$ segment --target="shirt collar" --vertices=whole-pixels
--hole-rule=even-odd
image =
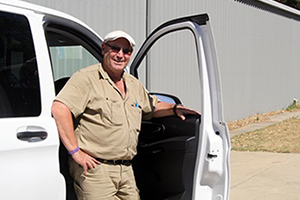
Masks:
[[[106,79],[110,81],[112,81],[109,75],[104,69],[102,63],[99,63],[99,69],[98,69],[100,76],[99,78]],[[129,75],[128,73],[124,71],[122,75],[122,77],[126,82],[126,78],[127,79]]]
[[[100,77],[98,78],[102,79],[100,78],[105,79],[111,80],[110,79],[110,78],[108,74],[104,69],[101,63],[99,63],[98,67],[99,65],[99,70],[98,68]]]

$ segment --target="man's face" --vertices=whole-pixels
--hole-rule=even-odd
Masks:
[[[103,65],[107,72],[110,73],[122,73],[124,69],[127,65],[131,57],[132,49],[132,48],[127,40],[123,38],[120,38],[113,41],[107,42],[107,44],[102,43],[103,54],[104,56],[103,61]]]

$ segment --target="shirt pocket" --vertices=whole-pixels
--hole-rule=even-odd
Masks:
[[[112,106],[111,115],[111,120],[113,124],[120,125],[124,124],[126,122],[125,118],[124,109],[121,103],[115,102],[114,102],[110,105]]]
[[[131,125],[131,128],[138,132],[140,132],[141,128],[142,112],[141,108],[137,103],[135,104],[130,105],[130,115],[129,117]]]
[[[110,120],[112,124],[117,125],[121,125],[125,123],[126,121],[126,117],[124,112],[124,108],[122,103],[117,101],[111,100],[108,101],[108,102],[110,110],[109,113],[109,122]]]

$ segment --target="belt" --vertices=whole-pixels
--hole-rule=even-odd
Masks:
[[[114,165],[124,165],[128,166],[131,165],[131,161],[129,160],[106,160],[98,158],[95,159],[102,163]]]

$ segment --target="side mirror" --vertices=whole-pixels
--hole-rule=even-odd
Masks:
[[[159,93],[149,93],[155,96],[160,100],[167,103],[180,104],[182,104],[179,98],[176,97],[172,95]]]

